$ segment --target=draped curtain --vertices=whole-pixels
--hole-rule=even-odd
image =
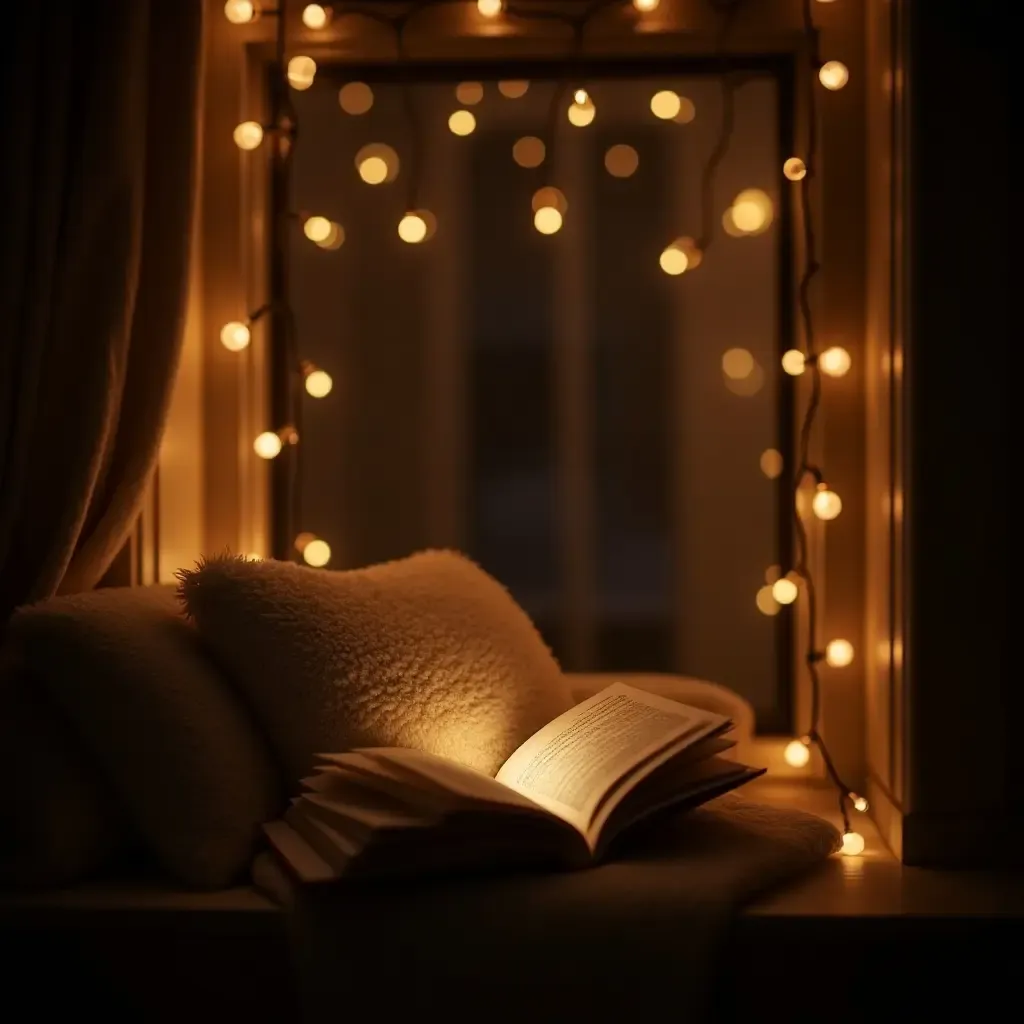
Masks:
[[[8,59],[0,63],[0,95],[5,98],[5,122],[0,138],[0,628],[15,606],[60,592],[85,591],[98,582],[130,534],[157,455],[182,340],[196,167],[202,19],[202,0],[103,0],[95,3],[51,0],[20,4],[4,35]]]

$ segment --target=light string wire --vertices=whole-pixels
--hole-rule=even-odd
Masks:
[[[804,246],[804,266],[797,289],[805,368],[809,371],[810,390],[798,433],[796,469],[792,477],[793,508],[796,548],[793,571],[802,580],[808,640],[803,659],[811,685],[810,723],[803,739],[817,748],[830,781],[836,786],[844,833],[851,832],[848,802],[855,797],[840,775],[821,732],[821,683],[819,664],[825,658],[817,643],[819,613],[815,580],[811,570],[810,537],[797,501],[808,476],[820,487],[824,485],[823,471],[810,460],[810,449],[822,398],[822,381],[811,300],[812,286],[821,269],[812,206],[812,194],[820,154],[816,76],[821,66],[819,32],[812,16],[812,0],[802,0],[802,23],[809,65],[806,97],[807,133],[804,176],[800,179],[801,223]],[[701,171],[698,252],[705,253],[715,237],[715,186],[718,170],[729,153],[735,126],[735,91],[746,76],[730,69],[728,41],[743,0],[706,0],[710,8],[721,16],[714,52],[721,61],[721,105],[718,135]],[[505,2],[500,13],[507,18],[523,21],[555,21],[568,27],[572,34],[572,49],[553,94],[547,120],[547,155],[544,163],[548,182],[553,176],[559,112],[584,48],[586,31],[591,21],[607,8],[629,5],[630,0],[593,0],[574,15]],[[298,120],[287,79],[287,0],[278,0],[277,9],[265,12],[277,16],[276,57],[281,79],[272,89],[273,125],[281,155],[280,184],[288,187],[298,130]],[[311,365],[299,357],[294,313],[287,292],[287,265],[285,261],[284,288],[250,316],[251,323],[266,313],[279,313],[284,329],[286,357],[294,378],[289,390],[291,442],[298,440],[303,378]],[[408,61],[405,35],[411,22],[426,8],[465,0],[418,0],[397,15],[356,3],[322,4],[336,17],[360,17],[386,25],[394,31],[397,60]],[[413,212],[418,206],[422,137],[409,82],[402,80],[403,100],[412,146],[408,210]],[[299,491],[301,479],[299,459],[294,459],[289,491]],[[293,524],[298,514],[298,498],[290,493],[289,502]],[[292,220],[296,215],[286,211],[283,215]]]
[[[805,78],[807,84],[806,97],[807,139],[804,176],[800,180],[801,213],[804,248],[804,267],[798,286],[798,303],[803,335],[804,364],[809,371],[810,389],[798,436],[797,465],[793,478],[793,512],[796,542],[795,571],[803,583],[807,638],[804,660],[811,686],[810,720],[806,738],[817,748],[828,776],[838,790],[838,803],[845,833],[851,832],[848,805],[851,791],[839,773],[820,730],[821,706],[821,681],[819,666],[824,656],[817,645],[818,605],[815,580],[810,567],[810,542],[809,533],[798,503],[804,481],[809,477],[819,486],[825,481],[822,472],[810,459],[810,449],[816,422],[822,400],[822,373],[819,363],[811,298],[812,286],[821,269],[813,212],[813,183],[817,174],[820,151],[818,121],[817,78],[822,62],[820,57],[819,34],[812,15],[812,0],[802,0],[802,19],[809,64]]]

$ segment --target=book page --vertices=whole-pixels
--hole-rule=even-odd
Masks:
[[[497,774],[495,779],[567,821],[586,834],[594,814],[608,793],[645,761],[665,751],[681,749],[728,723],[724,717],[616,683],[554,720],[531,737],[510,757]]]

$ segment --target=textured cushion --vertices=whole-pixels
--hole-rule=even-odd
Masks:
[[[0,832],[0,885],[55,887],[79,882],[105,865],[121,844],[123,823],[96,767],[68,724],[48,705],[38,686],[11,662],[0,667]]]
[[[247,712],[203,650],[198,634],[182,615],[173,587],[111,589],[52,599],[19,611],[10,623],[10,640],[18,646],[28,667],[89,750],[140,833],[162,865],[187,884],[198,886],[225,886],[248,867],[260,823],[276,816],[281,808],[279,781],[270,751]]]
[[[285,562],[216,558],[182,574],[181,594],[204,639],[246,694],[278,752],[291,785],[309,772],[315,754],[375,745],[412,747],[444,756],[492,775],[523,740],[571,705],[571,695],[561,670],[527,616],[500,584],[467,559],[453,552],[429,551],[391,562],[351,571],[321,571]]]

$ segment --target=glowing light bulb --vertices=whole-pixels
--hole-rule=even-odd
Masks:
[[[278,433],[270,431],[266,431],[257,436],[253,444],[254,452],[261,458],[269,460],[274,458],[281,452],[283,445],[282,440]]]
[[[476,119],[470,111],[466,110],[457,110],[451,114],[448,120],[449,131],[458,136],[468,136],[476,129]]]
[[[579,88],[574,93],[574,102],[579,105],[584,105],[589,101],[589,95],[585,89]]]
[[[665,90],[655,93],[650,102],[650,108],[653,114],[660,119],[671,120],[681,113],[682,102],[679,96],[671,90]]]
[[[671,276],[678,276],[685,272],[689,265],[689,259],[686,253],[674,243],[662,251],[659,257],[659,264],[663,272]]]
[[[802,740],[796,739],[789,742],[784,749],[783,756],[786,763],[790,766],[796,768],[801,768],[806,766],[810,759],[810,751],[808,745]]]
[[[302,22],[308,28],[314,30],[319,30],[325,28],[331,20],[333,13],[331,9],[318,4],[307,4],[302,12]]]
[[[257,5],[249,0],[227,0],[224,6],[224,15],[231,24],[245,24],[255,21],[259,12]]]
[[[831,377],[841,377],[849,371],[852,361],[849,353],[843,347],[833,346],[821,353],[818,360],[820,371]]]
[[[320,216],[313,216],[306,219],[303,225],[303,230],[306,237],[311,241],[318,244],[327,241],[331,234],[332,223],[328,218]]]
[[[807,169],[803,160],[797,157],[791,157],[784,162],[783,169],[784,176],[788,179],[795,182],[804,178],[807,173]]]
[[[330,547],[326,541],[319,539],[314,539],[306,543],[302,551],[302,556],[305,562],[312,567],[319,568],[327,565],[331,557],[331,551]]]
[[[225,348],[232,352],[238,352],[243,350],[250,344],[251,336],[248,326],[241,322],[233,321],[225,324],[220,330],[220,341]]]
[[[819,70],[819,81],[825,88],[831,91],[836,91],[844,87],[849,79],[849,70],[843,62],[833,60],[823,64]]]
[[[577,127],[584,127],[592,123],[596,115],[596,108],[592,100],[588,96],[582,103],[574,101],[569,107],[567,111],[567,117],[570,123]]]
[[[305,376],[305,388],[308,394],[314,398],[322,398],[330,393],[333,387],[333,381],[330,375],[325,371],[318,369],[314,369]]]
[[[388,172],[388,168],[385,160],[377,156],[365,158],[359,165],[358,170],[360,178],[365,182],[369,184],[380,184],[387,180]]]
[[[792,349],[785,352],[782,357],[781,362],[783,370],[788,374],[794,376],[801,375],[805,369],[805,356],[798,350]]]
[[[633,5],[636,10],[641,13],[648,13],[654,11],[659,6],[660,0],[632,0]]]
[[[812,512],[820,519],[827,521],[835,519],[842,510],[842,502],[838,494],[831,490],[825,485],[820,485],[812,500]]]
[[[845,856],[856,856],[862,853],[865,848],[865,841],[862,835],[856,832],[851,831],[843,834],[841,852]]]
[[[559,210],[552,206],[542,206],[534,212],[534,225],[537,231],[546,235],[551,235],[556,233],[562,228],[563,218]]]
[[[477,9],[482,16],[488,18],[494,18],[501,14],[504,6],[504,0],[477,0]]]
[[[287,79],[292,88],[298,91],[303,91],[308,89],[313,85],[317,68],[315,61],[307,56],[295,56],[289,60],[287,67]]]
[[[421,242],[427,237],[427,222],[419,214],[410,212],[404,215],[398,224],[398,234],[402,240],[410,244],[416,244]]]
[[[854,649],[852,644],[845,639],[837,638],[828,642],[825,651],[825,659],[828,665],[835,667],[845,667],[851,664],[854,658]]]
[[[786,605],[793,603],[796,599],[798,595],[798,588],[795,582],[788,578],[784,577],[775,581],[772,585],[772,596],[779,604]]]
[[[867,811],[869,805],[867,799],[855,793],[850,792],[849,796],[854,807],[857,811],[862,813]]]
[[[264,134],[262,126],[254,121],[246,121],[237,125],[233,132],[233,139],[237,147],[246,151],[254,150],[261,144]]]

